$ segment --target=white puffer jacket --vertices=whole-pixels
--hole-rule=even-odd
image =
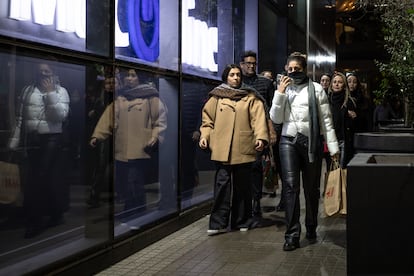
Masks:
[[[292,85],[287,87],[285,93],[275,92],[270,111],[270,117],[273,122],[277,124],[283,123],[282,136],[294,137],[298,131],[299,132],[309,137],[309,121],[308,86],[300,87]],[[329,150],[330,154],[333,155],[339,151],[338,145],[330,111],[328,99],[320,84],[314,82],[316,99],[318,108],[318,113],[320,129],[321,134],[323,134]]]
[[[68,116],[70,99],[67,90],[63,87],[57,85],[56,90],[46,93],[42,93],[38,88],[33,85],[31,85],[24,88],[20,101],[19,112],[16,119],[16,126],[13,134],[9,142],[9,148],[14,149],[19,146],[22,127],[24,127],[26,133],[52,134],[57,133],[62,133],[62,124]]]

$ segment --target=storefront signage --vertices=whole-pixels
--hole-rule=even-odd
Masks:
[[[156,61],[159,55],[159,37],[160,19],[159,15],[160,11],[159,6],[159,0],[115,0],[115,25],[115,47],[126,47],[131,46],[138,58],[152,62]],[[119,16],[126,17],[127,19],[127,25],[122,28],[120,26]],[[120,5],[126,9],[125,14],[119,12]]]
[[[31,21],[34,23],[41,25],[55,25],[55,29],[58,31],[70,33],[75,33],[80,38],[86,38],[86,0],[10,0],[9,18],[21,21]]]
[[[214,54],[218,52],[218,27],[209,27],[206,22],[197,19],[189,15],[189,10],[194,9],[195,7],[195,0],[182,0],[182,62],[186,64],[205,69],[207,69],[212,72],[218,72],[218,66],[214,58]]]

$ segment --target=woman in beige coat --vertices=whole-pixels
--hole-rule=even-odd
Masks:
[[[242,76],[240,67],[232,63],[223,70],[222,79],[224,83],[213,89],[209,94],[210,98],[203,107],[202,114],[202,124],[200,128],[201,134],[199,144],[201,149],[211,149],[211,160],[215,161],[217,169],[215,178],[214,197],[214,202],[210,217],[208,234],[212,235],[234,229],[248,230],[252,210],[251,199],[250,175],[252,163],[256,157],[256,151],[262,151],[269,139],[263,100],[257,96],[253,88],[242,86]]]
[[[163,142],[167,125],[166,107],[159,97],[159,91],[152,86],[147,84],[140,84],[137,72],[133,69],[129,69],[124,79],[124,87],[115,101],[107,107],[99,120],[90,140],[90,146],[95,147],[98,141],[106,140],[111,134],[115,134],[115,148],[114,152],[115,158],[116,183],[115,187],[117,193],[118,199],[125,202],[124,210],[138,212],[146,209],[146,197],[144,187],[147,181],[148,172],[152,169],[149,166],[152,153],[157,147],[159,143]]]

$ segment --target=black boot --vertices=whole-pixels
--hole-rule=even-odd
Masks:
[[[252,208],[253,213],[253,217],[260,217],[258,218],[262,217],[262,213],[261,209],[260,200],[253,200],[253,204]]]

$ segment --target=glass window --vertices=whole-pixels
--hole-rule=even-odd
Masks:
[[[199,129],[201,122],[201,112],[203,105],[206,101],[208,92],[215,87],[213,84],[208,84],[202,81],[183,80],[181,109],[182,115],[181,138],[181,176],[180,180],[181,196],[181,207],[186,208],[204,201],[211,199],[213,195],[213,188],[215,169],[214,165],[210,159],[210,155],[208,151],[201,150],[198,145],[199,137],[200,134]]]
[[[92,181],[98,173],[97,168],[107,168],[109,163],[109,151],[104,148],[94,149],[88,145],[88,134],[99,110],[93,115],[92,106],[101,108],[110,97],[106,97],[101,66],[73,64],[53,57],[28,56],[13,48],[13,54],[6,50],[0,50],[0,104],[0,169],[4,171],[8,164],[16,169],[6,177],[1,176],[1,186],[11,182],[16,189],[1,190],[0,215],[0,275],[25,274],[27,268],[32,270],[97,245],[102,244],[112,239],[112,219],[110,215],[111,179],[103,177],[104,181]],[[102,162],[97,159],[98,154],[106,157]],[[6,199],[2,198],[6,192],[10,196]],[[93,198],[99,199],[94,205]]]
[[[177,151],[178,137],[177,133],[178,125],[178,84],[177,80],[145,72],[132,68],[120,68],[116,75],[120,83],[116,91],[116,98],[111,106],[105,110],[92,135],[99,141],[106,137],[109,133],[114,132],[115,186],[115,236],[123,234],[132,230],[136,230],[147,224],[167,215],[177,211],[177,193],[176,189],[178,150]]]
[[[235,41],[232,39],[238,34],[233,32],[233,10],[232,1],[220,1],[202,0],[198,1],[190,0],[182,0],[182,36],[181,40],[182,46],[181,50],[183,71],[185,73],[216,79],[220,78],[218,72],[222,71],[226,64],[233,63],[234,52],[233,51]]]
[[[178,70],[178,43],[179,39],[178,34],[178,0],[115,0],[115,50],[116,58],[120,59],[172,70]]]
[[[93,53],[107,56],[109,53],[110,30],[109,25],[110,16],[109,7],[110,0],[95,1],[75,0],[50,0],[46,1],[34,0],[11,0],[0,2],[0,34],[8,36],[74,50]]]

